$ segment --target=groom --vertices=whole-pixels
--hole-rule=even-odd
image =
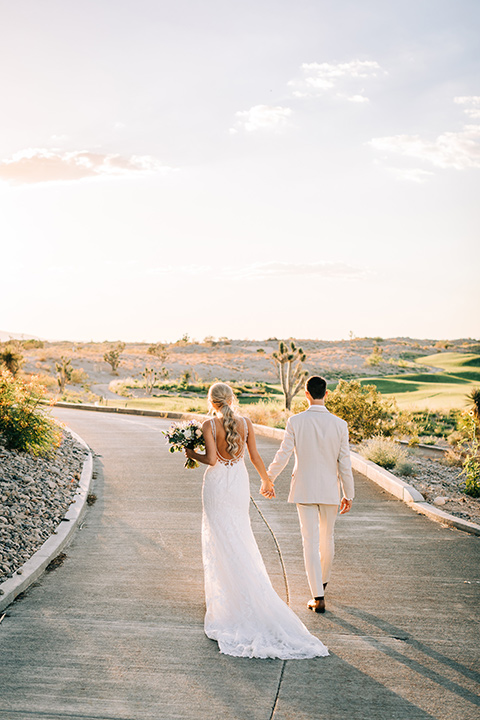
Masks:
[[[354,493],[354,485],[351,466],[347,423],[329,412],[325,406],[326,380],[319,376],[311,376],[305,383],[305,392],[309,405],[308,410],[288,418],[284,438],[280,447],[268,469],[268,474],[273,482],[286,465],[292,452],[296,453],[288,502],[296,502],[302,536],[306,574],[313,598],[307,606],[318,613],[325,613],[324,591],[329,580],[334,553],[334,527],[339,505],[341,515],[351,510]],[[343,492],[341,501],[339,491],[340,484]]]

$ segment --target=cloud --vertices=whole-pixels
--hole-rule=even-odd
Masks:
[[[464,109],[465,114],[471,119],[480,119],[480,96],[458,96],[454,98],[454,103],[466,106]]]
[[[339,262],[294,263],[276,262],[270,262],[268,263],[255,263],[248,266],[232,269],[229,271],[232,276],[248,277],[254,279],[264,279],[280,277],[316,277],[346,279],[357,279],[365,277],[368,273],[365,269]]]
[[[214,270],[209,266],[192,265],[177,265],[173,266],[169,265],[154,267],[148,269],[146,274],[155,276],[186,275],[194,276],[205,275],[210,273]]]
[[[62,144],[68,140],[69,140],[69,136],[65,134],[61,134],[63,135],[54,135],[50,136],[49,140],[55,145]]]
[[[367,143],[376,150],[386,153],[394,153],[428,162],[439,168],[454,168],[458,170],[480,167],[480,125],[467,125],[461,132],[447,132],[440,135],[435,139],[431,140],[424,139],[417,135],[397,135],[385,137],[375,138]]]
[[[369,98],[366,97],[362,95],[358,95],[349,96],[345,96],[345,99],[352,102],[360,103],[369,102]]]
[[[321,97],[330,94],[339,98],[361,103],[368,102],[368,98],[363,93],[363,88],[359,94],[358,87],[359,81],[370,80],[386,73],[376,61],[368,61],[354,60],[349,62],[339,63],[304,63],[300,66],[304,77],[289,81],[288,85],[293,88],[293,95],[300,98]]]
[[[229,281],[242,280],[253,280],[288,277],[316,277],[346,279],[360,279],[368,276],[368,271],[364,268],[359,268],[342,262],[292,263],[280,262],[269,262],[265,263],[257,263],[241,266],[230,266],[221,268],[203,265],[178,265],[174,266],[168,265],[149,268],[146,274],[158,276],[199,276],[223,278]]]
[[[398,179],[418,183],[422,183],[434,176],[434,172],[427,171],[420,168],[402,168],[392,167],[388,168]]]
[[[0,180],[19,184],[55,181],[74,181],[89,177],[138,175],[142,174],[164,172],[171,170],[150,156],[133,156],[127,157],[117,154],[105,154],[87,151],[79,151],[65,152],[55,149],[26,149],[14,154],[11,158],[0,161]]]
[[[246,111],[241,111],[234,113],[238,119],[234,126],[230,129],[230,134],[236,134],[239,130],[243,130],[247,132],[253,132],[261,130],[278,132],[282,130],[288,125],[288,121],[292,113],[291,109],[287,107],[262,105],[257,105]]]

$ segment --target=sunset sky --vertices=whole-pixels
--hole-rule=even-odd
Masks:
[[[350,336],[479,337],[480,196],[480,3],[476,0],[261,0],[15,0],[0,0],[0,241],[1,245],[0,330],[54,339],[174,341],[186,333],[199,340],[208,335],[255,339],[278,337],[338,339]]]

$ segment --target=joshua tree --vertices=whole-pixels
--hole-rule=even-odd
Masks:
[[[61,362],[56,362],[55,365],[57,373],[57,380],[59,387],[60,392],[63,393],[64,391],[65,385],[71,378],[73,368],[71,366],[71,359],[70,359],[63,356],[60,358]]]
[[[278,351],[273,353],[273,358],[277,365],[280,379],[285,398],[285,410],[291,410],[291,404],[293,399],[300,389],[305,380],[308,375],[307,371],[303,370],[303,363],[306,359],[306,355],[301,348],[297,348],[292,340],[289,347],[282,341],[279,341]]]
[[[142,375],[145,380],[145,389],[148,396],[152,394],[153,388],[158,377],[160,373],[158,373],[152,368],[145,367],[144,372],[143,370]]]
[[[156,343],[148,347],[147,353],[153,355],[158,358],[161,362],[165,362],[169,356],[169,352],[166,345],[162,343]]]
[[[111,365],[111,369],[113,374],[118,374],[117,370],[121,361],[120,356],[123,351],[125,347],[125,343],[119,342],[111,349],[105,353],[103,357],[104,361]]]
[[[3,364],[10,373],[14,376],[16,375],[20,368],[23,363],[23,355],[12,345],[5,345],[0,351],[0,364]]]

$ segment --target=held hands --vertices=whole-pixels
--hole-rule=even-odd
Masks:
[[[271,499],[275,498],[275,493],[274,486],[273,482],[269,479],[263,479],[259,493],[266,498]]]
[[[350,510],[352,506],[352,500],[348,500],[348,499],[344,497],[341,501],[340,506],[340,514],[344,514],[350,511]]]

